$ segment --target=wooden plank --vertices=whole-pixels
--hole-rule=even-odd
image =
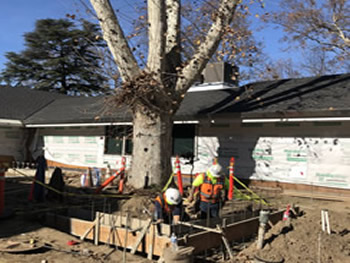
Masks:
[[[100,213],[98,212],[96,212],[96,218],[95,231],[94,240],[94,244],[97,245],[99,244],[99,240],[100,224]]]
[[[156,230],[155,228],[156,228],[154,224],[152,225],[151,226],[151,232],[149,236],[150,240],[149,243],[148,254],[147,258],[150,260],[152,260],[154,251],[154,246]]]
[[[144,226],[148,224],[148,219],[144,219],[134,218],[130,217],[128,223],[129,229],[131,229],[131,231],[138,230],[142,229]],[[126,216],[124,216],[120,214],[115,214],[117,215],[112,215],[114,218],[115,226],[119,227],[123,227],[127,224],[126,220]],[[161,223],[162,234],[170,237],[171,233],[171,226],[168,224]],[[110,214],[105,213],[101,213],[104,218],[103,223],[104,221],[104,224],[108,225],[110,220]]]
[[[213,233],[212,231],[203,231],[201,232],[195,233],[184,238],[179,238],[179,245],[191,246],[195,248],[194,253],[196,254],[204,251],[208,249],[218,247],[221,243],[221,235],[217,233]],[[255,217],[250,219],[245,220],[235,223],[227,225],[225,231],[225,236],[228,242],[237,241],[248,238],[257,233],[258,228],[259,224],[259,217]],[[277,212],[271,213],[269,219],[274,224],[282,219],[283,214],[284,210],[282,210]]]
[[[84,232],[82,236],[79,237],[81,238],[79,239],[84,240],[87,236],[92,230],[92,229],[96,228],[96,226],[100,217],[97,217],[91,226],[92,227],[90,227]]]
[[[101,217],[101,221],[102,221],[104,225],[109,225],[112,223],[117,227],[124,227],[126,224],[126,216],[121,214],[121,213],[112,214],[99,212]],[[91,220],[91,211],[84,209],[78,209],[74,208],[74,209],[69,208],[68,211],[68,215],[69,217],[73,217],[78,219]],[[128,224],[130,231],[135,231],[139,230],[143,228],[143,226],[148,224],[148,219],[132,218],[132,216],[129,220]],[[171,226],[168,224],[163,224],[165,223],[161,224],[162,234],[170,237],[171,233]]]
[[[81,236],[85,233],[87,229],[91,228],[94,222],[73,218],[57,215],[50,213],[46,213],[46,224],[51,227],[76,236]],[[133,244],[135,244],[137,240],[137,236],[124,228],[116,228],[116,235],[118,241],[116,245],[120,247],[124,247],[125,246],[123,242],[125,240],[125,236],[127,233],[127,241],[126,248],[131,249]],[[166,236],[156,236],[155,239],[153,249],[153,255],[157,256],[161,256],[165,247],[169,246],[170,242],[170,238]],[[110,226],[102,224],[100,226],[100,243],[107,243],[110,230]],[[148,232],[145,238],[145,246],[139,246],[137,250],[141,252],[146,253],[146,248],[150,247],[151,238],[148,238]],[[93,232],[91,231],[85,238],[89,240],[94,240]]]
[[[222,231],[217,229],[206,227],[200,225],[194,224],[187,222],[186,222],[181,221],[177,223],[179,224],[190,227],[196,228],[210,232],[213,232],[218,234],[222,234]]]
[[[135,254],[136,251],[141,242],[144,238],[148,230],[151,225],[152,221],[152,219],[150,219],[147,225],[144,226],[138,237],[137,241],[133,246],[131,252],[131,254]]]

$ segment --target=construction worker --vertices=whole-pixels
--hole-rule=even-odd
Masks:
[[[165,192],[157,196],[154,203],[155,207],[154,215],[155,223],[162,223],[162,222],[170,224],[171,222],[175,223],[179,222],[182,211],[182,199],[179,190],[175,188],[168,188]]]
[[[199,208],[201,213],[200,216],[201,219],[205,219],[209,217],[214,218],[219,216],[219,211],[221,208],[223,202],[222,191],[226,189],[227,191],[229,188],[229,180],[225,176],[221,175],[222,168],[220,164],[213,164],[205,173],[199,174],[193,182],[188,201],[192,202],[194,198],[194,193],[198,187],[199,191],[200,201]]]

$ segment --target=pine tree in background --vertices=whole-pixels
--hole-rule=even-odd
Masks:
[[[82,21],[80,29],[72,22],[66,19],[44,19],[42,20],[37,20],[34,31],[24,34],[25,44],[25,49],[20,53],[9,52],[5,55],[8,60],[5,68],[1,73],[1,80],[9,85],[18,86],[23,86],[41,90],[57,92],[69,95],[96,95],[104,93],[109,90],[107,83],[107,79],[102,70],[104,64],[96,51],[105,45],[103,41],[99,36],[99,31],[98,27],[91,23],[86,21]]]

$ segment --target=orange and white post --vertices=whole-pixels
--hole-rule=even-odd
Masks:
[[[181,170],[180,165],[180,161],[178,156],[176,156],[175,165],[176,173],[177,175],[178,187],[181,195],[183,195],[183,186]]]
[[[120,176],[119,187],[119,193],[123,193],[125,177],[126,162],[126,158],[123,156],[121,160],[121,168],[119,172]]]
[[[233,199],[234,193],[234,171],[235,159],[233,156],[230,160],[229,173],[229,186],[228,199],[231,200]]]

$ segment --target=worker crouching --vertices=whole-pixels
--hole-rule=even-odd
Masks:
[[[200,203],[199,207],[200,211],[200,219],[214,218],[219,217],[219,212],[223,204],[223,198],[222,191],[229,188],[229,180],[225,176],[221,175],[222,167],[218,164],[214,164],[205,173],[199,174],[193,182],[191,191],[188,199],[191,203],[194,198],[194,193],[198,187],[199,189],[199,193]]]
[[[154,203],[155,207],[154,216],[155,223],[165,223],[170,224],[179,222],[181,214],[182,214],[182,199],[179,190],[175,188],[168,188],[165,192],[157,196]]]

